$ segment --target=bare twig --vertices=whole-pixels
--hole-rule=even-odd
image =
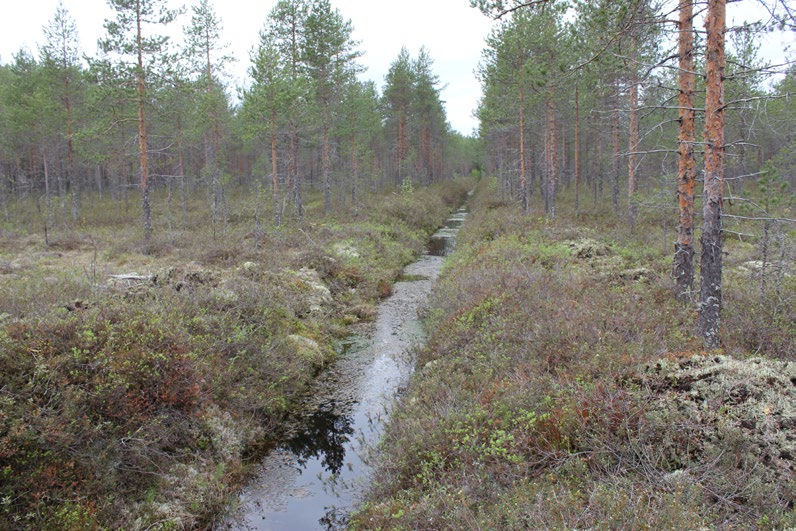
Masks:
[[[728,218],[744,220],[749,221],[770,221],[792,223],[796,223],[796,219],[783,218],[769,217],[754,217],[734,215],[724,213],[722,216]]]

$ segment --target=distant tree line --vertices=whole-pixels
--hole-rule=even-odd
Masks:
[[[270,189],[275,225],[288,218],[301,220],[304,210],[304,188],[322,190],[325,210],[344,207],[357,214],[363,193],[411,180],[417,184],[430,183],[470,169],[467,156],[471,140],[455,133],[447,122],[432,59],[424,47],[414,59],[404,48],[393,63],[380,92],[374,82],[360,80],[359,44],[352,39],[352,26],[328,0],[280,0],[265,20],[257,46],[251,53],[250,80],[234,99],[227,70],[232,59],[221,38],[222,22],[207,0],[191,7],[181,47],[174,47],[165,30],[188,15],[168,9],[165,0],[108,0],[116,18],[107,21],[97,57],[81,58],[77,25],[62,3],[44,30],[45,39],[36,54],[21,49],[9,64],[0,65],[0,216],[8,223],[14,202],[34,200],[48,225],[58,219],[77,222],[83,208],[91,208],[92,198],[110,196],[129,209],[131,196],[141,201],[145,239],[152,235],[152,192],[180,199],[184,220],[190,196],[208,197],[208,220],[215,225],[228,215],[227,196],[231,186],[249,186],[260,199]]]

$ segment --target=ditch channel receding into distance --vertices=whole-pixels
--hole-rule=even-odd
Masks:
[[[338,360],[322,372],[306,397],[302,412],[288,438],[264,457],[251,481],[239,495],[239,513],[229,517],[223,527],[227,529],[302,531],[317,529],[336,529],[344,524],[350,511],[362,497],[369,483],[372,471],[367,458],[379,439],[392,404],[406,386],[414,366],[413,349],[423,344],[426,338],[417,312],[424,308],[445,256],[453,250],[456,236],[468,213],[464,207],[453,214],[442,228],[432,236],[426,253],[404,269],[403,279],[394,284],[393,294],[379,304],[376,320],[364,333],[350,337],[344,344]]]

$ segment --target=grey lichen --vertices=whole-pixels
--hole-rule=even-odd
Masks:
[[[738,359],[717,355],[670,359],[661,359],[642,368],[641,382],[649,394],[645,436],[647,442],[656,446],[666,458],[670,470],[692,470],[707,483],[714,497],[723,500],[743,499],[761,507],[783,504],[792,493],[794,453],[796,449],[796,363],[758,358]]]
[[[305,294],[310,313],[321,313],[333,303],[331,292],[321,279],[319,273],[314,269],[303,267],[299,271],[285,270],[283,273],[289,277],[293,277],[298,284],[298,286]]]
[[[564,244],[570,248],[572,256],[582,259],[588,259],[598,257],[607,256],[611,254],[610,248],[605,244],[590,238],[580,238],[582,239],[565,241]]]

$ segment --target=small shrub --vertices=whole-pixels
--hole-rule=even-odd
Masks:
[[[492,181],[484,179],[471,203],[473,211],[435,288],[425,322],[432,333],[404,400],[390,418],[376,475],[379,479],[363,509],[352,518],[353,528],[472,528],[495,529],[554,528],[767,527],[792,520],[792,469],[782,459],[791,455],[786,441],[793,428],[781,413],[793,403],[790,365],[746,357],[756,350],[787,359],[792,349],[787,309],[766,321],[749,296],[730,287],[727,297],[748,302],[727,313],[734,329],[725,333],[726,348],[735,355],[715,363],[699,356],[693,310],[675,303],[667,281],[671,258],[658,252],[659,237],[646,226],[631,233],[606,211],[587,216],[594,229],[571,225],[567,218],[550,221],[521,214],[517,207],[500,203]]]

